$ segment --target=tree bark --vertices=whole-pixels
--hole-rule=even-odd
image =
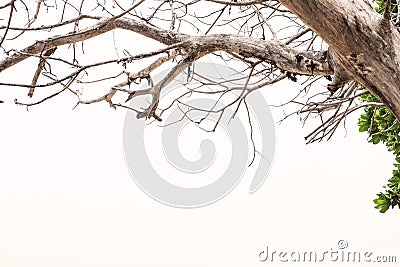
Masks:
[[[351,74],[353,79],[363,84],[391,110],[399,120],[400,117],[400,33],[391,23],[382,16],[375,12],[367,0],[354,0],[350,1],[338,0],[278,0],[322,38],[334,51],[336,55],[336,60]]]
[[[226,34],[218,34],[203,36],[195,36],[162,29],[150,25],[146,23],[126,18],[118,18],[106,23],[107,18],[93,26],[77,32],[73,32],[62,36],[55,36],[45,40],[38,41],[15,54],[0,61],[0,72],[28,58],[32,55],[38,54],[50,49],[60,46],[86,40],[116,29],[122,29],[132,31],[167,45],[178,45],[190,52],[203,55],[219,51],[243,54],[248,57],[252,57],[267,61],[272,63],[281,69],[288,72],[305,75],[316,75],[325,76],[332,75],[333,71],[327,62],[323,51],[319,52],[302,51],[291,48],[278,41],[268,41],[260,39]],[[303,59],[300,61],[296,60],[299,56]]]
[[[83,41],[116,29],[121,29],[132,31],[167,45],[164,52],[168,50],[179,48],[182,56],[191,55],[194,60],[206,54],[221,51],[243,55],[243,57],[256,58],[282,70],[283,72],[306,75],[334,76],[333,83],[327,87],[332,91],[342,86],[346,82],[354,80],[364,85],[394,113],[400,121],[400,80],[397,76],[400,72],[400,33],[390,22],[387,17],[377,14],[366,0],[277,0],[296,15],[328,44],[331,52],[321,51],[301,51],[293,48],[278,40],[264,40],[260,38],[224,34],[196,35],[185,34],[163,29],[138,19],[126,18],[121,15],[105,18],[95,17],[99,22],[93,26],[73,32],[39,41],[7,57],[0,61],[0,72],[32,56],[39,56],[51,49],[64,45]],[[207,0],[226,5],[250,5],[260,3],[264,1],[243,1]],[[0,82],[0,85],[31,87],[36,85],[9,84]],[[49,84],[42,84],[35,87],[49,86]],[[133,7],[121,14],[126,14]],[[82,67],[75,74],[86,68]],[[153,55],[162,53],[158,52]]]

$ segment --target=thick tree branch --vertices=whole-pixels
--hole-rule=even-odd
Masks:
[[[113,20],[105,24],[108,18],[88,28],[61,36],[56,36],[40,41],[0,61],[0,72],[26,59],[31,55],[38,54],[44,51],[60,46],[86,40],[116,29],[123,29],[135,32],[167,45],[178,43],[182,43],[182,48],[189,50],[197,49],[195,50],[203,55],[219,51],[223,51],[233,53],[239,53],[247,57],[251,57],[263,60],[275,65],[279,68],[288,72],[306,75],[319,75],[326,76],[334,73],[327,61],[325,52],[298,51],[277,41],[269,41],[241,36],[221,34],[202,36],[195,36],[183,34],[168,30],[164,30],[153,26],[147,23],[131,19],[123,18]]]
[[[338,60],[343,67],[351,74],[351,78],[363,84],[395,114],[398,119],[400,118],[400,79],[398,79],[400,71],[400,32],[390,23],[388,27],[384,27],[385,19],[380,15],[375,12],[367,1],[359,0],[350,1],[312,0],[278,0],[295,14],[314,31],[336,52]]]

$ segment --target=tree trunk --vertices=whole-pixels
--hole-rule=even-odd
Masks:
[[[363,84],[391,110],[399,120],[400,118],[400,33],[391,23],[382,16],[376,13],[367,1],[359,0],[346,1],[342,0],[278,0],[284,5],[314,31],[336,52],[337,58],[344,68],[353,76],[352,78]]]

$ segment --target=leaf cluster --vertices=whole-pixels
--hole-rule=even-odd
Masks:
[[[387,149],[395,155],[396,162],[394,165],[395,169],[392,173],[392,176],[384,188],[387,190],[376,195],[379,197],[374,200],[375,208],[379,209],[382,213],[386,212],[390,207],[394,207],[397,205],[400,209],[400,123],[398,123],[394,115],[385,107],[379,106],[367,106],[364,110],[364,114],[361,115],[358,121],[359,131],[369,133],[368,141],[374,144],[382,143],[386,145]],[[360,97],[363,102],[378,102],[380,101],[368,92]],[[365,90],[364,86],[362,89]]]

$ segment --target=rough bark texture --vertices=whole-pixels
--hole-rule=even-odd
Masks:
[[[107,19],[89,28],[73,33],[61,36],[55,36],[46,40],[41,40],[17,53],[0,61],[0,72],[28,58],[32,55],[63,45],[79,42],[105,33],[112,30],[121,29],[132,31],[167,45],[179,44],[179,47],[189,50],[196,50],[193,52],[203,55],[218,51],[222,51],[234,53],[240,53],[248,57],[252,57],[271,62],[281,69],[293,73],[308,75],[319,75],[323,76],[332,75],[333,71],[327,62],[326,57],[323,52],[299,51],[289,47],[278,41],[267,41],[259,39],[233,35],[223,34],[219,34],[204,36],[194,36],[180,33],[155,27],[146,23],[127,18],[119,18],[105,23]],[[301,60],[297,60],[300,56]]]
[[[278,0],[285,6],[311,28],[336,52],[337,58],[342,65],[353,77],[353,79],[363,84],[389,108],[400,119],[400,81],[399,77],[400,69],[400,34],[396,28],[387,21],[380,15],[376,13],[367,1],[359,0],[346,1],[338,0]]]
[[[141,0],[118,15],[110,16],[92,16],[79,14],[75,19],[37,28],[38,31],[54,28],[89,18],[96,23],[86,28],[77,28],[72,32],[61,35],[49,37],[34,43],[19,51],[10,50],[0,62],[0,72],[33,56],[41,59],[31,84],[6,83],[0,80],[0,85],[30,88],[29,96],[33,95],[34,88],[45,87],[64,83],[68,81],[72,84],[79,74],[87,69],[106,64],[114,64],[156,56],[166,53],[175,57],[167,56],[168,60],[179,58],[190,63],[207,54],[222,51],[248,64],[248,70],[261,63],[263,70],[269,70],[266,81],[280,81],[279,75],[283,75],[292,80],[296,80],[293,74],[313,76],[335,76],[328,88],[333,94],[348,82],[356,81],[364,85],[388,107],[400,120],[400,81],[397,74],[400,73],[400,34],[385,16],[378,15],[366,0],[307,0],[243,1],[206,0],[221,8],[216,18],[209,14],[209,29],[188,34],[181,33],[174,30],[174,19],[171,19],[170,30],[154,25],[151,20],[162,9],[158,9],[149,17],[130,16],[126,15],[146,1]],[[74,71],[68,75],[45,84],[37,84],[38,78],[42,71],[44,63],[49,64],[52,59],[47,52],[60,46],[77,43],[116,29],[131,31],[164,44],[163,49],[142,54],[82,66],[74,65]],[[249,18],[258,17],[257,24],[250,27],[262,26],[262,33],[255,34],[244,30],[238,34],[224,34],[224,30],[215,30],[213,35],[209,32],[216,24],[226,10],[234,6],[242,8],[236,10],[243,19],[242,28],[250,25]],[[286,38],[279,39],[277,33],[267,20],[277,12],[295,24],[298,30],[290,39]],[[307,46],[306,41],[298,40],[311,29],[303,28],[302,24],[293,14],[299,18],[324,40],[331,48],[327,51],[308,51],[316,48],[312,45],[315,36],[314,32]],[[79,98],[79,103],[93,103],[105,100],[114,108],[111,99],[117,90],[130,85],[130,79],[128,83],[119,83],[105,96],[89,101],[83,101]],[[151,72],[165,61],[158,59],[152,67],[144,68],[145,77],[138,73],[129,75],[129,79],[147,78]],[[329,95],[324,104],[325,108],[312,108],[319,114],[325,110],[340,109],[343,100],[331,104]],[[23,33],[30,28],[17,28],[4,25],[3,42],[9,30]],[[189,6],[199,1],[192,1],[181,8],[186,12]],[[157,105],[159,99],[155,98],[149,110]],[[228,17],[234,26],[238,18]],[[126,88],[124,92],[131,95],[132,91]],[[299,41],[302,45],[291,43],[295,40]],[[269,28],[270,36],[264,34]],[[354,88],[349,91],[348,96],[354,92]],[[283,8],[279,3],[283,4],[289,11]],[[356,96],[348,100],[352,103]],[[248,17],[244,14],[247,7]],[[284,24],[283,28],[290,27]],[[342,96],[338,93],[335,97]],[[173,72],[169,78],[173,78]]]

